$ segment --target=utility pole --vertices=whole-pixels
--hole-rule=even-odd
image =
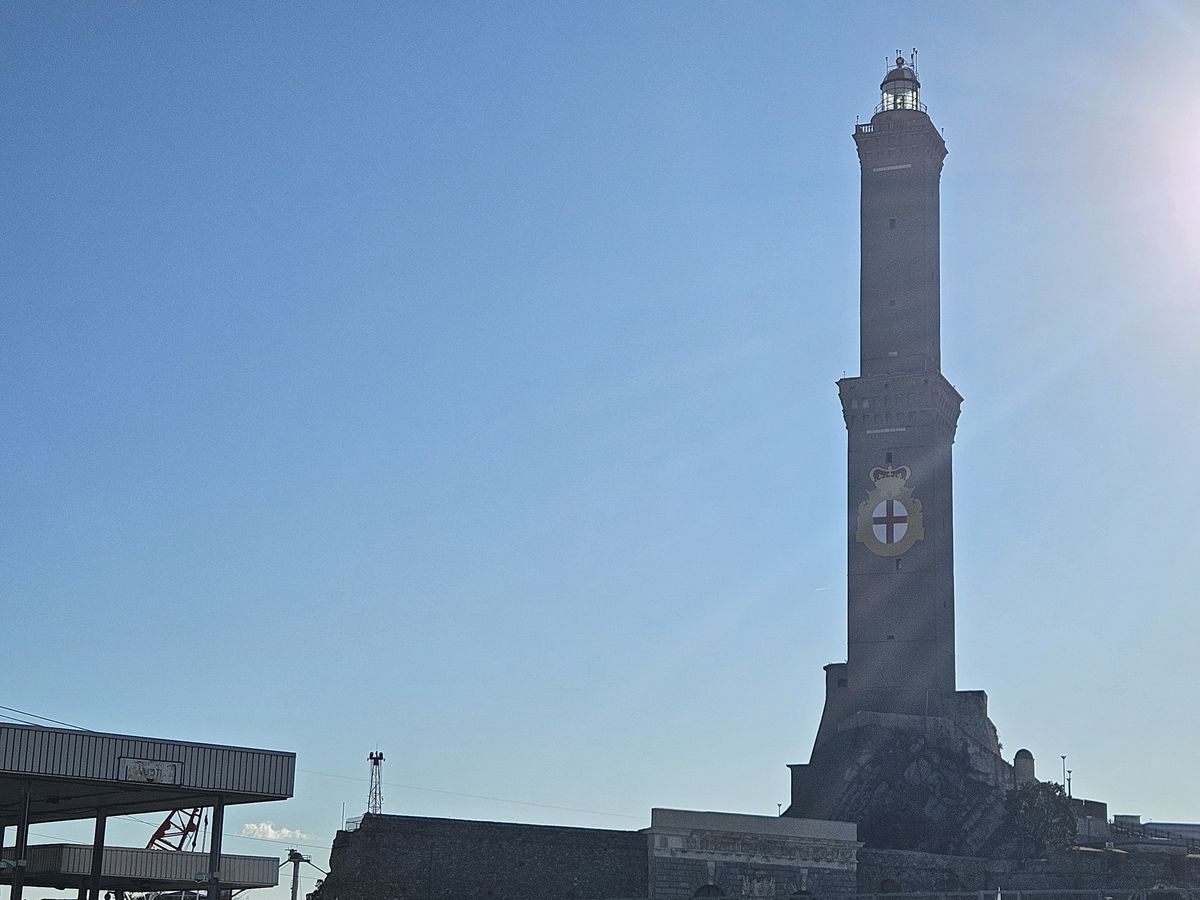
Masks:
[[[301,863],[308,864],[323,874],[328,876],[328,872],[312,863],[310,857],[303,855],[296,850],[289,848],[287,858],[281,866],[291,863],[293,867],[291,891],[290,896],[290,900],[298,900],[300,875],[299,877],[299,871]]]
[[[289,849],[286,862],[291,863],[293,867],[291,891],[290,900],[298,900],[299,882],[299,874],[300,864],[306,862],[310,862],[310,858],[303,855],[294,849]]]

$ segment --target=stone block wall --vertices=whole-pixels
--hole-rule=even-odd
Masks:
[[[785,898],[810,894],[828,897],[855,893],[855,860],[859,845],[854,824],[793,818],[655,809],[648,834],[650,854],[649,867],[651,900],[682,900],[705,895],[751,898]]]
[[[1200,857],[1177,854],[1094,849],[1085,847],[1057,853],[1043,859],[1021,861],[944,855],[907,851],[860,849],[857,876],[859,893],[879,893],[885,884],[893,891],[930,893],[1007,890],[1032,891],[1120,889],[1134,891],[1147,891],[1160,886],[1200,889]]]
[[[330,857],[331,871],[320,892],[320,900],[595,900],[599,898],[644,898],[648,897],[646,835],[639,832],[383,815],[366,815],[357,831],[337,833]]]
[[[696,895],[779,900],[797,895],[846,896],[856,892],[856,855],[859,845],[854,824],[793,818],[654,809],[651,828],[635,832],[368,814],[357,830],[338,832],[330,857],[330,874],[312,900],[689,900]]]
[[[721,897],[774,898],[778,900],[808,893],[821,897],[853,894],[856,890],[855,872],[746,861],[706,861],[691,859],[674,859],[654,862],[651,889],[653,900],[689,900],[702,888],[711,885],[718,889]]]
[[[792,766],[792,803],[786,814],[855,822],[859,824],[859,837],[869,845],[942,853],[977,854],[987,846],[1006,815],[1005,785],[1011,785],[1011,766],[964,732],[954,720],[931,717],[904,716],[860,711],[841,723],[831,737],[814,750],[810,764]]]

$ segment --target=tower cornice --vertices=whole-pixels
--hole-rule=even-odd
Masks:
[[[882,164],[889,160],[913,161],[915,157],[923,156],[940,170],[941,165],[948,152],[944,140],[926,113],[914,111],[891,111],[875,115],[870,123],[856,125],[854,137],[860,161],[865,171],[870,167]]]
[[[955,433],[963,399],[953,385],[938,371],[922,374],[883,374],[842,378],[837,383],[847,430],[858,434],[900,433],[911,427],[933,426],[948,433],[952,441]]]

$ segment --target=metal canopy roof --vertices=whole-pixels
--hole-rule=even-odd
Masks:
[[[18,823],[24,785],[30,788],[30,823],[93,817],[101,809],[107,816],[213,805],[218,796],[226,804],[288,799],[294,791],[295,753],[71,730],[0,724],[0,826]]]
[[[196,875],[205,871],[209,862],[207,853],[180,851],[176,852],[105,846],[103,856],[103,883],[106,890],[144,891],[197,890]],[[29,847],[25,885],[61,889],[86,887],[91,871],[92,847],[78,844],[48,844]],[[279,861],[272,857],[254,857],[222,854],[221,858],[222,890],[274,887],[278,884]],[[0,870],[0,884],[11,879],[11,869],[4,868]],[[15,855],[13,848],[4,848],[3,858],[11,861]]]

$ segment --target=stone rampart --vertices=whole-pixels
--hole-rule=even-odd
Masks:
[[[599,898],[647,898],[647,836],[640,832],[400,816],[366,815],[357,831],[337,833],[330,857],[330,874],[321,889],[320,900],[559,900],[595,900]]]

